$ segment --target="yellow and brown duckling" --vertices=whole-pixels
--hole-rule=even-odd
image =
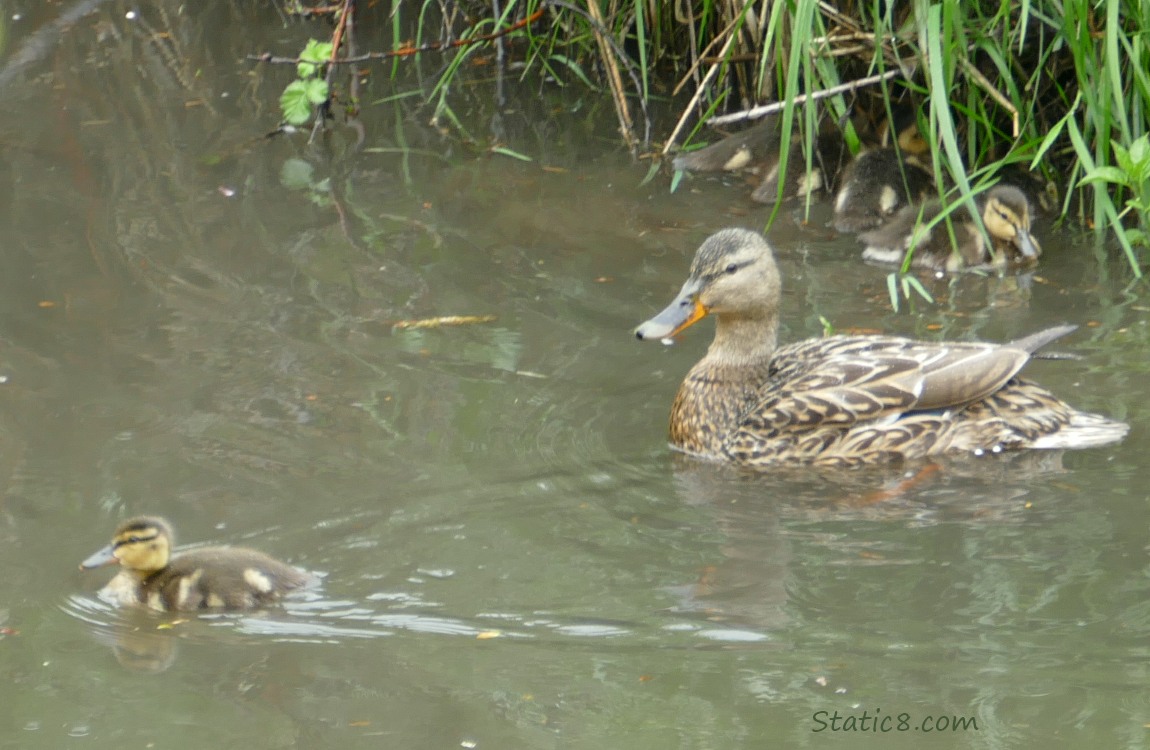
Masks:
[[[751,196],[756,202],[772,204],[778,200],[780,192],[781,146],[778,118],[768,117],[758,124],[701,149],[676,156],[672,163],[675,170],[697,172],[746,171],[756,175],[758,184]],[[801,136],[796,134],[791,137],[782,189],[783,200],[811,195],[821,190],[831,190],[847,153],[841,133],[829,125],[820,129],[815,138],[811,167],[808,172]]]
[[[119,605],[142,605],[158,611],[182,611],[217,608],[226,609],[247,609],[260,608],[276,602],[287,592],[303,587],[313,580],[310,575],[258,551],[244,548],[208,547],[191,550],[172,558],[173,537],[171,526],[165,520],[155,517],[138,517],[123,522],[116,529],[111,543],[82,562],[81,569],[88,569],[114,564],[120,564],[120,572],[101,590],[101,595]]]
[[[902,208],[922,202],[935,194],[934,178],[929,167],[922,159],[929,150],[929,146],[918,129],[917,123],[911,120],[900,131],[896,146],[886,145],[861,151],[843,172],[840,185],[834,199],[833,225],[839,232],[854,233],[878,227]]]
[[[670,442],[688,454],[751,466],[767,466],[784,462],[846,466],[954,452],[980,453],[1008,450],[1094,447],[1120,440],[1129,429],[1126,424],[1074,409],[1043,388],[1016,376],[1037,349],[1074,329],[1071,325],[1051,328],[1005,344],[969,342],[930,342],[879,335],[840,335],[777,346],[781,278],[770,246],[760,234],[742,229],[725,229],[709,237],[696,252],[687,281],[670,305],[635,331],[640,340],[659,340],[676,335],[708,314],[716,318],[715,336],[705,356],[690,370],[675,396],[670,418]]]
[[[1040,172],[1031,170],[1021,163],[1012,163],[996,171],[1000,184],[1012,185],[1022,191],[1037,218],[1049,218],[1057,216],[1059,212],[1059,188],[1053,181],[1049,180]]]
[[[907,252],[913,247],[911,267],[942,271],[951,271],[974,267],[1019,267],[1035,264],[1042,250],[1031,232],[1032,219],[1030,204],[1025,194],[1015,186],[1000,184],[978,196],[976,205],[986,231],[985,236],[971,214],[960,210],[951,215],[950,220],[954,235],[953,241],[944,221],[938,219],[943,210],[939,201],[931,201],[921,206],[906,206],[881,226],[859,234],[859,239],[865,243],[864,260],[901,264]]]

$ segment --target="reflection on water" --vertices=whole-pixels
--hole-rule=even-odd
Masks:
[[[758,226],[764,217],[737,186],[695,178],[671,195],[665,183],[639,186],[644,170],[604,152],[613,123],[594,141],[546,85],[505,116],[505,137],[540,161],[461,157],[431,128],[407,82],[372,74],[364,100],[369,148],[353,159],[330,159],[355,138],[335,129],[324,152],[290,139],[252,140],[271,127],[283,72],[236,66],[253,49],[293,50],[312,30],[283,24],[271,9],[224,2],[141,7],[149,28],[129,24],[124,3],[110,2],[65,30],[52,52],[11,79],[0,162],[4,273],[0,275],[0,551],[6,594],[0,632],[0,746],[57,748],[79,735],[92,747],[380,747],[700,747],[825,746],[810,720],[815,711],[874,709],[979,717],[980,729],[944,741],[958,747],[1137,746],[1145,736],[1145,640],[1150,628],[1145,461],[1150,335],[1141,288],[1128,288],[1124,261],[1098,254],[1067,230],[1039,229],[1045,253],[1035,276],[923,278],[936,304],[911,299],[892,312],[885,269],[859,263],[859,246],[824,229],[829,207],[788,210],[771,232],[784,278],[782,340],[820,335],[824,324],[931,338],[1009,340],[1057,322],[1083,325],[1059,345],[1082,359],[1028,364],[1028,374],[1076,406],[1132,423],[1129,439],[1113,449],[991,457],[833,474],[781,470],[755,474],[682,459],[665,446],[669,400],[708,337],[661,349],[636,345],[629,331],[665,301],[699,241],[721,225]],[[168,515],[189,539],[251,545],[325,576],[323,587],[267,612],[170,617],[108,608],[73,566],[116,521],[141,512]],[[496,316],[490,323],[393,331],[394,322],[451,315]],[[838,736],[851,747],[922,746],[921,736]],[[307,162],[311,175],[284,177],[291,160]],[[436,155],[396,155],[401,143]],[[456,93],[463,112],[478,88]]]

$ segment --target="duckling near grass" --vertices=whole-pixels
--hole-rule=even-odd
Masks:
[[[924,229],[942,213],[942,205],[936,200],[921,206],[909,205],[902,209],[881,226],[857,235],[866,244],[863,259],[877,262],[901,264],[907,252],[913,247],[910,267],[942,271],[953,271],[973,267],[1017,267],[1035,264],[1042,250],[1031,234],[1031,207],[1026,195],[1015,186],[999,184],[977,197],[976,205],[986,231],[984,236],[972,215],[961,210],[952,214],[950,220],[954,235],[953,242],[943,220]]]
[[[174,539],[171,527],[165,520],[155,517],[137,517],[121,523],[116,529],[111,543],[82,562],[81,569],[88,569],[114,564],[120,564],[120,572],[100,591],[103,597],[123,606],[140,605],[163,612],[208,609],[251,609],[264,607],[277,601],[287,592],[303,587],[313,580],[312,576],[260,552],[246,548],[208,547],[190,550],[173,558],[171,554]]]
[[[781,145],[777,117],[768,117],[758,124],[701,149],[677,155],[672,162],[674,170],[695,172],[746,171],[758,176],[760,182],[750,197],[757,202],[772,204],[778,200]],[[823,127],[815,137],[811,168],[808,172],[800,134],[792,136],[787,156],[787,165],[782,194],[783,200],[810,195],[822,190],[830,190],[835,183],[846,153],[844,140],[837,129],[829,125]]]
[[[843,172],[840,186],[835,196],[833,224],[836,230],[845,233],[856,233],[877,227],[905,206],[920,203],[934,194],[935,188],[932,171],[921,159],[930,148],[911,118],[906,122],[897,139],[898,146],[884,146],[862,150]]]

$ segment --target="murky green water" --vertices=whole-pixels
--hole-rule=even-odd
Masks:
[[[0,152],[0,284],[0,566],[0,747],[412,747],[416,748],[1143,747],[1149,743],[1150,469],[1146,469],[1150,346],[1144,290],[1070,231],[1039,230],[1047,254],[1035,279],[965,277],[928,283],[939,303],[891,312],[884,269],[860,264],[856,245],[820,228],[826,211],[806,226],[787,215],[772,232],[785,278],[784,338],[820,335],[822,324],[932,337],[1008,339],[1063,320],[1085,325],[1062,346],[1083,359],[1034,363],[1029,372],[1075,405],[1129,420],[1132,434],[1114,449],[951,462],[902,486],[899,471],[749,475],[674,459],[665,446],[665,417],[677,383],[710,338],[705,325],[671,348],[636,343],[629,331],[677,291],[696,243],[720,225],[758,225],[765,216],[740,187],[694,179],[673,196],[601,141],[578,133],[579,112],[563,131],[516,110],[505,115],[509,139],[537,162],[452,153],[423,127],[428,115],[410,102],[365,105],[368,152],[341,159],[355,136],[337,128],[326,151],[293,139],[252,140],[273,126],[282,71],[253,70],[238,60],[265,47],[287,53],[309,33],[253,5],[160,3],[143,11],[147,29],[124,18],[131,6],[110,1],[62,32],[57,43],[5,79]],[[108,575],[75,571],[122,517],[144,512],[168,515],[186,542],[249,543],[324,576],[323,587],[273,613],[176,619],[110,610],[93,595]],[[497,316],[493,322],[397,332],[393,323],[448,315]],[[8,59],[48,20],[32,14],[9,28]],[[438,155],[403,159],[390,150],[401,140]],[[379,74],[365,103],[395,93]]]

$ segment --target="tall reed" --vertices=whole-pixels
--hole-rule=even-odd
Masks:
[[[1021,165],[1045,174],[1057,187],[1061,213],[1093,228],[1101,242],[1113,236],[1135,277],[1140,277],[1150,233],[1150,4],[1141,0],[977,0],[965,3],[887,0],[694,0],[693,2],[662,3],[642,0],[507,0],[506,2],[410,6],[424,25],[433,14],[450,34],[460,33],[462,22],[482,21],[485,34],[545,8],[540,22],[509,33],[527,67],[583,86],[604,81],[613,91],[621,132],[636,151],[646,146],[646,104],[660,81],[677,81],[674,92],[685,98],[679,127],[668,123],[654,133],[668,142],[664,153],[693,139],[706,122],[730,122],[760,104],[778,103],[779,123],[785,143],[793,131],[802,134],[808,164],[783,164],[784,169],[807,168],[819,125],[830,121],[844,129],[852,149],[878,130],[894,106],[912,102],[931,150],[944,199],[959,205],[992,183],[1002,166]],[[437,107],[447,108],[446,93],[459,66],[447,65],[436,89]]]

